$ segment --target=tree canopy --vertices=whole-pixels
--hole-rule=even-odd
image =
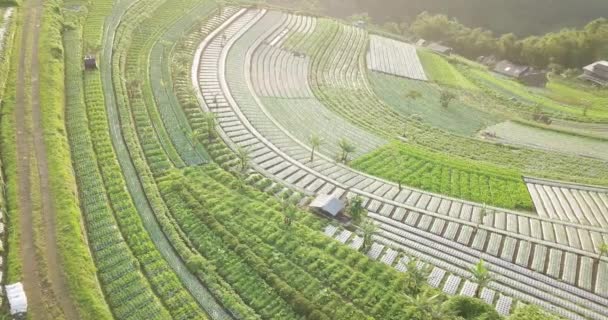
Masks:
[[[410,32],[419,37],[434,41],[439,41],[452,47],[461,55],[474,59],[482,55],[494,55],[518,63],[544,68],[554,64],[569,68],[579,68],[598,60],[604,59],[608,54],[608,23],[608,19],[602,18],[592,21],[583,28],[579,29],[566,29],[541,36],[532,36],[524,38],[518,38],[515,34],[510,33],[497,37],[489,30],[478,28],[472,29],[445,15],[433,15],[425,12],[420,14],[410,26]]]

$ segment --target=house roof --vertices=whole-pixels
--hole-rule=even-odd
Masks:
[[[597,72],[598,70],[607,71],[608,71],[608,61],[598,61],[584,67],[583,69],[590,72]]]
[[[526,72],[530,70],[530,67],[526,66],[518,65],[510,62],[506,60],[504,60],[497,63],[494,69],[494,71],[507,76],[511,77],[518,78],[525,74]]]
[[[432,43],[428,45],[427,48],[436,52],[445,54],[450,52],[451,50],[452,52],[452,48],[441,45],[437,43]]]
[[[11,315],[13,315],[27,312],[27,299],[22,283],[18,282],[10,285],[5,285],[6,294],[10,307],[10,311]]]
[[[342,201],[333,196],[327,195],[319,195],[311,202],[310,207],[316,209],[320,210],[334,217],[338,215],[345,207]]]

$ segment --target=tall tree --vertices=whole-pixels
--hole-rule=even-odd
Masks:
[[[369,219],[367,217],[362,223],[360,228],[362,232],[363,238],[363,244],[361,248],[361,252],[366,252],[370,249],[373,242],[373,236],[378,230],[378,226]]]
[[[362,221],[366,214],[366,210],[363,206],[363,200],[360,196],[356,196],[349,201],[347,211],[351,217],[353,221],[353,223],[358,224]]]
[[[319,136],[316,134],[311,134],[311,135],[308,140],[310,141],[308,141],[311,146],[311,154],[310,161],[312,162],[314,161],[315,151],[317,151],[321,146],[324,142],[324,139]]]
[[[339,161],[345,164],[349,163],[349,159],[350,155],[356,151],[356,147],[350,142],[345,138],[341,138],[343,139],[340,139],[338,145],[341,151],[339,158]]]

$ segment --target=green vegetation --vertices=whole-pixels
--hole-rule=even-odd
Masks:
[[[520,209],[532,209],[532,202],[520,173],[480,163],[476,163],[455,157],[426,151],[423,149],[411,146],[398,142],[395,142],[357,159],[352,163],[353,167],[376,176],[424,190],[482,203],[486,203],[505,208]]]
[[[608,140],[591,138],[564,131],[562,132],[539,126],[532,126],[525,123],[508,121],[488,127],[484,131],[496,136],[497,141],[504,143],[556,151],[579,156],[591,157],[608,161]]]
[[[513,314],[509,318],[509,320],[556,320],[560,319],[559,317],[552,315],[547,312],[542,310],[536,306],[528,305],[523,307],[517,308]]]
[[[547,91],[542,93],[553,100],[566,105],[579,105],[582,107],[588,107],[590,111],[600,109],[608,110],[608,95],[600,89],[588,88],[578,88],[563,80],[552,78],[547,87]]]
[[[422,12],[427,12],[441,14],[448,14],[466,25],[487,28],[499,34],[512,32],[519,35],[541,34],[568,27],[584,26],[590,19],[605,17],[602,13],[608,11],[608,4],[602,0],[581,0],[576,7],[572,7],[572,2],[568,0],[542,0],[532,1],[472,0],[384,0],[380,7],[376,1],[370,0],[357,1],[353,3],[347,2],[338,2],[327,0],[318,0],[312,2],[320,2],[329,14],[344,17],[357,13],[368,13],[374,21],[382,24],[388,21],[396,23],[410,23]],[[271,0],[270,3],[291,4],[295,7],[303,1],[288,0]]]
[[[478,88],[465,77],[451,64],[444,58],[439,55],[426,50],[418,50],[418,54],[425,71],[429,79],[439,84],[455,88],[458,88],[470,90],[478,90]]]
[[[483,163],[510,171],[542,177],[602,185],[608,182],[608,172],[604,170],[606,163],[602,161],[537,150],[501,145],[448,133],[440,128],[433,128],[409,117],[405,117],[383,101],[383,97],[365,89],[372,87],[365,76],[367,72],[360,69],[365,50],[365,34],[351,27],[334,26],[333,33],[326,31],[312,33],[308,39],[315,53],[312,57],[311,82],[315,96],[330,110],[359,127],[387,139],[405,136],[409,143],[430,152],[447,154],[472,163],[474,168],[484,169],[474,164]],[[322,19],[318,21],[319,30],[330,30],[322,24],[335,25],[332,21]],[[345,50],[344,39],[352,39]],[[492,106],[492,96],[485,105]],[[341,63],[328,63],[337,59]],[[484,172],[476,172],[483,176]],[[441,176],[434,179],[441,180]]]
[[[578,104],[568,105],[556,101],[542,95],[542,90],[527,87],[517,82],[489,72],[478,69],[469,68],[464,71],[465,75],[479,86],[495,92],[508,99],[514,100],[515,107],[522,107],[527,108],[529,113],[534,113],[536,108],[540,107],[542,111],[556,118],[586,122],[604,122],[608,121],[608,107],[605,105],[601,105],[601,100],[594,99],[588,95],[581,95],[581,99],[590,98],[595,107],[588,108],[587,110],[582,106],[583,100],[579,100]],[[564,87],[558,87],[564,92]],[[557,87],[553,84],[553,91]]]
[[[389,75],[373,72],[369,72],[368,76],[375,93],[385,102],[404,117],[414,117],[431,126],[453,133],[467,136],[471,136],[488,126],[501,121],[501,117],[491,114],[482,108],[493,105],[489,103],[480,107],[477,98],[481,95],[459,90],[452,91],[457,95],[457,99],[451,102],[448,108],[443,108],[440,103],[441,89],[437,86],[426,82],[406,79]],[[412,97],[412,93],[417,93],[417,97]]]
[[[70,290],[69,295],[74,302],[78,313],[83,318],[106,314],[107,310],[102,302],[100,289],[95,274],[95,269],[90,252],[86,245],[80,212],[78,198],[74,191],[76,186],[70,159],[70,152],[64,119],[65,89],[63,46],[61,33],[63,20],[57,13],[60,9],[62,1],[45,1],[40,38],[39,56],[40,70],[40,94],[43,134],[47,152],[49,182],[52,192],[55,217],[55,226],[61,265]]]
[[[192,58],[199,42],[238,9],[213,0],[45,0],[40,38],[40,97],[43,137],[47,152],[49,183],[52,190],[60,263],[69,291],[79,319],[397,319],[427,320],[431,315],[441,319],[500,319],[492,307],[475,298],[449,297],[427,285],[432,266],[418,267],[418,262],[399,250],[395,258],[409,257],[408,272],[401,272],[322,234],[328,222],[296,206],[305,197],[251,170],[249,149],[228,148],[215,130],[215,116],[202,111],[191,86]],[[464,137],[497,120],[484,107],[472,102],[480,91],[446,60],[430,54],[434,80],[445,87],[361,71],[368,38],[366,32],[325,18],[312,35],[292,35],[285,46],[313,55],[312,80],[315,95],[339,116],[366,130],[375,144],[402,134],[409,143],[395,141],[352,162],[353,167],[395,181],[435,192],[509,208],[528,210],[533,206],[520,176],[536,156],[546,154],[482,143]],[[5,92],[0,110],[0,211],[9,210],[9,281],[20,281],[22,269],[17,192],[18,160],[15,144],[18,133],[15,121],[18,54],[0,62],[0,92]],[[302,130],[300,135],[314,146],[310,158],[331,141],[338,160],[348,164],[362,147],[352,137],[367,137],[359,132],[330,139]],[[362,252],[371,248],[379,227],[367,219],[362,198],[353,198],[348,209],[356,223],[349,229],[363,238]],[[559,162],[550,154],[544,164],[557,167],[540,172],[577,175],[581,171],[606,165],[593,160]],[[34,228],[43,228],[41,184],[44,178],[33,169],[31,175]],[[36,252],[45,273],[44,234],[35,232]],[[86,54],[96,54],[100,70],[84,70],[82,62]],[[607,173],[591,172],[581,177],[608,181]],[[555,87],[564,100],[574,93]],[[460,134],[454,135],[430,128],[427,124]],[[484,287],[490,277],[475,279]],[[31,83],[30,68],[25,81]],[[50,295],[44,302],[58,300]]]
[[[603,17],[588,23],[583,29],[566,29],[541,36],[535,36],[519,39],[512,33],[504,34],[498,39],[490,32],[481,28],[471,29],[444,15],[432,15],[425,12],[421,14],[411,23],[410,32],[427,40],[440,41],[452,47],[460,54],[469,58],[474,59],[482,55],[495,55],[516,62],[542,68],[551,68],[557,70],[564,68],[580,68],[591,63],[604,58],[606,54],[605,40],[608,35],[608,20]]]

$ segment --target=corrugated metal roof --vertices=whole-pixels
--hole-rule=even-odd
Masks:
[[[343,202],[335,197],[328,195],[319,195],[311,202],[310,207],[316,209],[320,210],[324,212],[333,216],[337,216],[344,208]]]
[[[510,62],[506,60],[504,60],[497,63],[494,69],[494,71],[499,73],[510,77],[518,78],[520,77],[530,69],[530,67],[526,66],[518,65]]]

